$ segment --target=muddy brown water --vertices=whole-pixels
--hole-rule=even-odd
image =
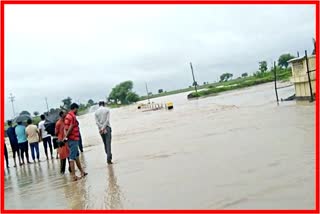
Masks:
[[[42,152],[41,162],[16,168],[12,168],[13,162],[10,158],[10,169],[5,171],[5,209],[313,209],[315,202],[315,106],[307,102],[299,103],[294,101],[276,104],[272,83],[225,93],[218,96],[188,101],[185,93],[151,100],[158,103],[170,101],[174,102],[174,110],[170,111],[165,110],[146,112],[139,111],[136,106],[132,106],[111,110],[111,123],[113,130],[113,145],[114,165],[107,166],[103,146],[94,122],[93,112],[79,117],[86,151],[79,156],[89,176],[77,182],[71,182],[69,174],[59,175],[59,161],[55,159],[46,161]],[[287,88],[280,91],[280,97],[284,98],[293,94],[293,88]]]

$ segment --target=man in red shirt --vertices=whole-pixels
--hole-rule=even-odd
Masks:
[[[75,175],[75,163],[76,161],[77,166],[81,173],[81,177],[83,177],[87,175],[87,174],[82,168],[81,164],[79,160],[79,149],[78,151],[79,143],[79,123],[77,122],[76,115],[79,108],[79,107],[76,103],[72,103],[71,105],[71,109],[67,114],[64,120],[64,126],[66,134],[65,135],[64,141],[67,141],[70,151],[69,159],[70,159],[71,174],[73,178],[74,181],[81,179]]]

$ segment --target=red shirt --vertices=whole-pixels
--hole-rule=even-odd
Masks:
[[[79,141],[80,140],[79,135],[80,137],[79,126],[79,125],[76,119],[74,112],[70,111],[66,116],[64,122],[64,127],[66,132],[68,131],[71,125],[73,125],[73,128],[70,133],[68,137],[68,139],[75,141]]]
[[[63,141],[64,137],[64,123],[63,119],[59,119],[56,123],[55,127],[55,131],[56,135],[57,136],[59,141]]]

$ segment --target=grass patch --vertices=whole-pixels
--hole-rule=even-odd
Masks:
[[[239,89],[248,87],[274,81],[274,74],[271,72],[267,72],[259,76],[250,76],[250,77],[233,80],[226,82],[218,83],[213,85],[209,85],[206,90],[198,91],[197,93],[193,92],[188,95],[188,98],[193,98],[206,96],[211,95],[215,95],[219,93],[231,90]],[[289,80],[292,74],[290,70],[288,69],[279,69],[277,72],[277,80],[284,81],[285,81]]]

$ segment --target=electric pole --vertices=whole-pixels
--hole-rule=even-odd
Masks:
[[[13,118],[14,118],[16,114],[15,113],[14,106],[13,102],[15,101],[15,97],[11,94],[13,93],[10,93],[9,99],[12,104]]]
[[[49,109],[47,99],[47,97],[45,97],[46,104],[47,110],[48,114],[49,113]]]
[[[196,94],[197,92],[197,82],[195,80],[193,69],[192,63],[190,61],[190,65],[192,73],[193,80],[193,84],[195,88]]]

